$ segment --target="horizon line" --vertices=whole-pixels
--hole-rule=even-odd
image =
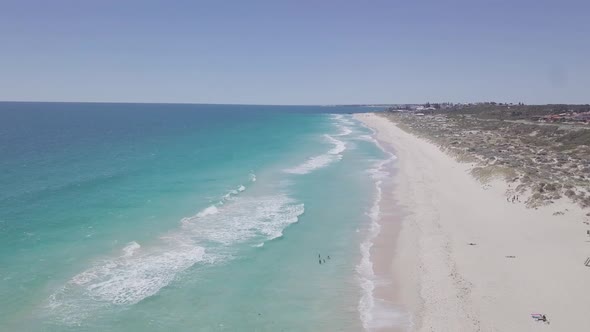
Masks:
[[[320,106],[324,107],[337,106],[385,106],[406,104],[411,105],[418,105],[423,103],[362,103],[332,104],[328,103],[316,104],[269,104],[259,103],[261,104],[253,103],[226,103],[204,102],[147,102],[125,101],[47,101],[37,100],[33,101],[25,100],[0,100],[0,103],[77,103],[100,104],[159,104],[182,105],[219,105],[264,106]]]
[[[346,106],[382,106],[407,105],[440,104],[448,103],[455,104],[481,104],[485,103],[508,104],[513,104],[518,105],[519,102],[501,102],[489,101],[467,102],[435,102],[403,103],[341,103],[303,104],[275,104],[235,103],[225,103],[203,102],[146,102],[124,101],[43,101],[37,100],[33,101],[21,100],[0,100],[0,103],[73,103],[100,104],[151,104],[174,105],[223,105],[246,106],[316,106],[323,107]],[[523,103],[523,105],[528,106],[557,105],[590,105],[590,103],[558,103],[532,104]]]

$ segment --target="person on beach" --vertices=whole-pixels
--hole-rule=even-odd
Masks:
[[[545,323],[549,324],[549,322],[545,314],[532,314],[532,318],[537,321],[541,321]]]

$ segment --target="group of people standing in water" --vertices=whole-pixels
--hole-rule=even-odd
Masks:
[[[326,259],[323,259],[319,253],[318,254],[318,261],[320,265],[324,263],[326,263]],[[329,255],[326,257],[329,261],[331,259]]]

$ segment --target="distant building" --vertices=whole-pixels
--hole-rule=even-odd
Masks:
[[[554,114],[543,116],[538,119],[539,122],[551,122],[549,123],[558,122],[575,122],[590,123],[590,112],[576,113],[572,111],[567,113]]]

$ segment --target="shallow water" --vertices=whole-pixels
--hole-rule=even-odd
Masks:
[[[380,162],[389,158],[366,136],[371,133],[345,113],[366,109],[345,107],[303,107],[204,105],[13,103],[0,103],[0,298],[0,323],[9,330],[54,331],[145,331],[178,330],[221,331],[249,330],[268,331],[362,330],[363,300],[370,296],[363,284],[362,243],[366,243],[372,226],[369,213],[377,196],[374,173]]]

